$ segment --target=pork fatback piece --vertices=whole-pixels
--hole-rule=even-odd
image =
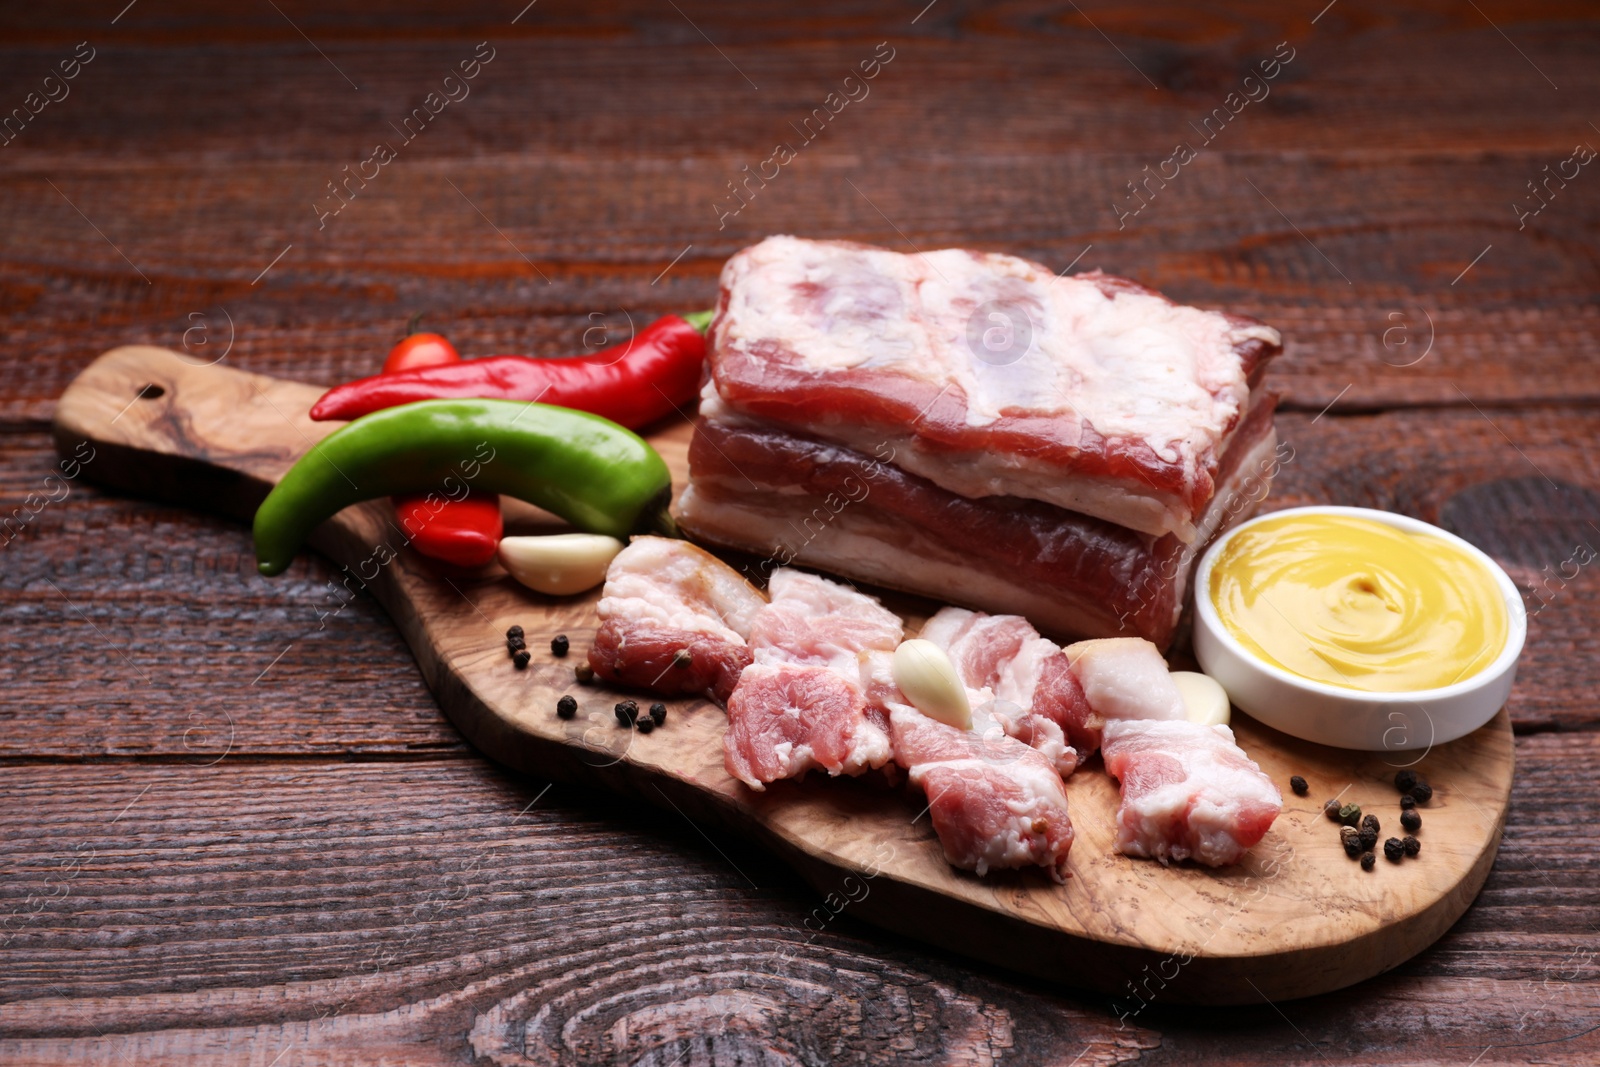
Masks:
[[[1182,721],[1126,720],[1106,723],[1102,749],[1107,771],[1122,783],[1116,849],[1127,856],[1156,859],[1165,864],[1190,858],[1213,868],[1238,862],[1265,834],[1281,810],[1282,796],[1270,778],[1237,746],[1227,725],[1204,725]]]
[[[1064,786],[1058,773],[1039,752],[1001,733],[986,738],[936,721],[907,705],[894,702],[889,713],[896,763],[907,770],[909,781],[924,790],[931,819],[949,864],[982,875],[993,869],[1041,866],[1056,882],[1064,882],[1073,833]]]
[[[833,775],[856,775],[888,763],[892,753],[883,713],[870,713],[862,685],[860,657],[868,652],[891,652],[904,636],[901,620],[870,597],[843,585],[783,567],[773,573],[769,587],[771,602],[757,613],[750,630],[751,666],[746,668],[728,701],[728,727],[723,739],[727,772],[757,790],[778,779],[799,777],[815,766]]]
[[[1064,778],[1072,774],[1082,758],[1067,735],[1070,728],[1080,731],[1092,713],[1069,670],[1051,670],[1054,658],[1066,662],[1058,645],[1041,637],[1026,619],[1012,615],[992,615],[945,606],[926,623],[919,636],[945,649],[968,691],[971,704],[994,719],[1008,735],[1039,751]]]
[[[588,660],[597,677],[663,694],[707,693],[725,704],[751,656],[745,639],[766,599],[737,572],[707,552],[685,541],[658,537],[637,537],[610,563],[597,612],[601,620]]]
[[[1079,642],[1066,646],[1064,653],[1090,707],[1104,720],[1138,719],[1173,720],[1186,718],[1186,710],[1181,693],[1171,679],[1167,664],[1159,650],[1150,642],[1140,638],[1111,638]]]

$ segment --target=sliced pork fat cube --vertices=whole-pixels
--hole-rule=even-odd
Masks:
[[[919,635],[945,649],[967,689],[972,707],[995,721],[1006,734],[1039,751],[1063,777],[1070,775],[1080,763],[1080,755],[1068,735],[1068,730],[1079,730],[1092,713],[1068,670],[1052,669],[1052,661],[1059,658],[1061,669],[1067,664],[1058,645],[1041,637],[1026,619],[1013,615],[996,616],[946,606],[930,619]]]
[[[1154,644],[1140,638],[1111,638],[1078,642],[1067,646],[1063,652],[1093,711],[1105,720],[1122,719],[1178,720],[1187,717],[1182,695],[1171,678],[1166,661]]]
[[[787,662],[827,667],[859,686],[859,653],[871,649],[892,651],[905,636],[901,618],[883,607],[877,600],[846,585],[790,568],[777,568],[769,580],[770,603],[755,615],[749,634],[752,655],[757,662]]]
[[[925,792],[930,817],[949,864],[983,875],[992,869],[1040,866],[1057,882],[1064,882],[1073,833],[1064,786],[1058,773],[1040,753],[1001,733],[983,736],[940,723],[903,704],[892,703],[889,716],[896,763],[907,770],[909,780]]]
[[[1093,708],[1065,653],[1059,649],[1041,660],[1033,705],[1035,713],[1058,724],[1075,752],[1079,766],[1100,748],[1104,717]]]
[[[746,668],[728,703],[728,727],[724,738],[725,764],[727,771],[753,789],[762,790],[769,781],[800,777],[815,766],[833,775],[857,775],[887,762],[891,755],[889,739],[883,728],[869,720],[862,691],[837,673],[822,667],[782,663],[755,663]]]
[[[1270,778],[1237,746],[1229,727],[1180,721],[1126,720],[1106,723],[1102,749],[1107,771],[1121,782],[1121,799],[1115,848],[1127,856],[1157,859],[1164,864],[1191,858],[1212,868],[1237,863],[1265,834],[1281,810],[1282,796]]]
[[[861,673],[861,657],[871,652],[890,654],[903,637],[902,621],[873,598],[838,583],[787,568],[775,570],[769,584],[770,602],[757,613],[750,627],[751,666],[746,669],[728,702],[729,727],[723,739],[727,772],[756,790],[781,778],[794,778],[817,766],[833,775],[855,775],[886,764],[892,755],[884,713],[869,714]]]
[[[588,659],[598,678],[663,694],[706,693],[725,703],[751,657],[746,638],[765,598],[731,567],[689,542],[659,537],[638,537],[610,563],[598,610],[601,623]]]

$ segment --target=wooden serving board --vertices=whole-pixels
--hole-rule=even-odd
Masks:
[[[755,794],[725,774],[722,757],[723,712],[708,700],[670,700],[667,725],[648,736],[617,726],[611,707],[623,694],[574,682],[573,667],[586,658],[598,594],[553,600],[528,591],[494,568],[480,573],[445,572],[405,548],[386,501],[348,508],[318,530],[312,543],[329,558],[363,578],[404,634],[442,708],[473,744],[496,760],[532,774],[603,784],[760,839],[786,859],[821,895],[806,925],[817,930],[844,913],[1001,966],[1112,994],[1118,1011],[1134,1015],[1148,1002],[1245,1003],[1305,996],[1347,986],[1399,964],[1437,939],[1468,908],[1493,863],[1506,815],[1513,771],[1513,740],[1506,712],[1470,736],[1427,752],[1418,765],[1437,790],[1423,813],[1422,856],[1367,873],[1345,856],[1320,804],[1334,795],[1379,815],[1385,837],[1400,834],[1393,773],[1415,754],[1360,754],[1297,741],[1237,714],[1233,725],[1240,744],[1283,789],[1286,809],[1245,863],[1218,871],[1128,859],[1111,851],[1118,789],[1095,760],[1067,783],[1076,835],[1068,884],[1056,885],[1038,871],[1002,872],[981,879],[946,864],[918,794],[873,783],[812,777]],[[213,366],[197,366],[164,349],[131,345],[105,353],[76,379],[59,401],[54,432],[64,455],[88,440],[97,452],[84,474],[114,488],[248,518],[270,486],[312,444],[340,424],[312,423],[305,415],[321,388]],[[651,438],[682,484],[690,427],[679,423]],[[514,623],[525,627],[534,662],[518,673],[507,656],[503,633]],[[557,527],[555,520],[527,508],[507,519],[514,533]],[[575,720],[558,720],[553,706],[567,692],[580,702]],[[887,597],[916,626],[928,603]],[[569,635],[572,655],[559,661],[546,648],[555,633]],[[1311,783],[1306,799],[1290,793],[1292,773]]]

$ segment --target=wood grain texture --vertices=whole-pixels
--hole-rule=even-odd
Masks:
[[[756,92],[671,8],[547,3],[514,26],[487,4],[446,20],[419,7],[379,30],[351,7],[217,15],[191,7],[145,21],[121,19],[66,101],[46,109],[0,157],[0,217],[15,243],[0,261],[0,317],[14,343],[0,357],[0,374],[17,379],[0,418],[45,422],[52,399],[92,356],[119,343],[207,341],[219,353],[232,315],[233,358],[250,370],[325,384],[365,373],[414,309],[430,310],[468,352],[577,350],[594,313],[621,330],[624,308],[640,317],[709,304],[718,267],[734,250],[772,231],[873,240],[904,248],[963,243],[1129,274],[1187,301],[1242,307],[1283,328],[1289,347],[1274,376],[1290,403],[1316,411],[1338,396],[1344,408],[1463,403],[1455,384],[1505,400],[1596,399],[1592,377],[1569,373],[1575,361],[1595,361],[1597,183],[1574,180],[1521,230],[1512,204],[1592,130],[1584,102],[1600,85],[1585,56],[1600,38],[1578,4],[1441,6],[1404,10],[1343,0],[1319,22],[1260,3],[1152,19],[1113,8],[937,5],[918,23],[847,3],[795,18],[686,7],[693,24],[746,57]],[[313,205],[481,38],[500,49],[468,98],[449,108],[325,226]],[[897,51],[871,88],[725,226],[716,209],[736,182],[885,38]],[[1269,96],[1248,108],[1123,228],[1113,206],[1185,137],[1281,39],[1297,50]],[[27,70],[49,67],[61,19],[33,15],[5,47],[8,98],[28,92]],[[327,34],[332,64],[306,46],[293,25]],[[1501,358],[1507,337],[1520,347],[1514,365]]]
[[[1242,745],[1281,786],[1296,772],[1311,782],[1314,800],[1294,801],[1246,862],[1221,872],[1132,861],[1113,852],[1118,790],[1103,774],[1074,775],[1067,784],[1076,835],[1068,884],[1057,887],[1037,871],[998,873],[982,880],[949,868],[917,794],[856,781],[783,783],[756,794],[723,769],[724,713],[708,700],[673,701],[667,727],[649,735],[619,728],[610,709],[626,692],[574,684],[571,665],[541,647],[556,633],[566,633],[580,663],[593,637],[599,591],[560,600],[531,595],[497,568],[451,578],[408,550],[383,501],[348,508],[318,530],[314,543],[389,610],[441,705],[470,741],[487,755],[521,771],[604,785],[746,833],[772,846],[829,899],[854,900],[857,916],[978,958],[1053,979],[1072,969],[1086,985],[1110,991],[1138,988],[1184,1002],[1242,1003],[1265,984],[1285,998],[1327,992],[1386,971],[1430,944],[1466,909],[1488,873],[1503,826],[1513,770],[1507,714],[1466,738],[1415,756],[1354,753],[1298,742],[1240,716],[1234,727]],[[94,454],[84,475],[112,487],[247,514],[280,474],[337,424],[313,424],[306,416],[317,388],[191,362],[160,348],[124,347],[101,356],[64,393],[57,408],[56,443],[63,456]],[[1418,761],[1436,787],[1427,862],[1357,879],[1319,805],[1334,794],[1399,818],[1390,777]],[[651,437],[682,488],[687,474],[688,423],[679,421]],[[523,625],[541,662],[525,671],[511,670],[502,637],[511,624]],[[578,695],[578,718],[564,723],[552,713],[558,696]],[[887,600],[914,623],[932,607],[912,598]]]
[[[1570,796],[1600,790],[1600,736],[1588,734],[1520,739],[1513,828],[1478,903],[1437,945],[1388,974],[1345,992],[1287,1004],[1185,1010],[1162,997],[1083,1000],[1058,984],[1031,982],[1031,991],[986,968],[914,948],[858,922],[852,906],[831,917],[820,894],[742,840],[658,806],[508,773],[480,759],[397,766],[227,760],[215,766],[25,766],[5,770],[9,805],[0,810],[0,902],[7,967],[0,969],[0,1059],[8,1063],[272,1061],[331,1064],[373,1063],[383,1054],[415,1064],[524,1063],[526,1033],[544,1064],[731,1062],[779,1049],[767,1062],[1113,1064],[1377,1062],[1422,1064],[1588,1062],[1600,1047],[1587,1027],[1600,1003],[1593,917],[1600,902],[1587,831],[1570,820]]]
[[[1595,203],[1590,167],[1520,232],[1511,203],[1591,130],[1598,23],[1589,4],[1351,0],[1300,8],[1247,0],[1208,5],[985,3],[882,5],[836,0],[796,7],[542,0],[534,7],[423,2],[223,7],[180,1],[100,10],[42,5],[0,11],[0,107],[16,107],[52,64],[88,38],[100,55],[0,158],[0,511],[18,508],[55,464],[47,433],[55,396],[98,352],[122,343],[192,343],[203,360],[225,347],[224,307],[239,323],[228,364],[323,383],[367,373],[415,309],[471,351],[574,352],[597,312],[611,326],[708,301],[720,261],[744,236],[780,232],[984,245],[1045,260],[1124,271],[1196,301],[1254,309],[1289,335],[1273,378],[1296,411],[1279,419],[1303,448],[1278,484],[1285,503],[1329,499],[1439,516],[1545,591],[1512,701],[1520,770],[1506,838],[1483,895],[1439,944],[1399,969],[1350,990],[1276,1008],[1180,1011],[1155,1003],[1119,1034],[1116,1007],[925,954],[844,915],[828,926],[806,988],[851,1006],[839,1062],[903,1062],[908,1018],[921,1062],[1394,1063],[1593,1063],[1599,868],[1589,845],[1596,715],[1595,567],[1556,575],[1600,514],[1594,473]],[[394,1037],[407,1023],[311,1029],[286,1001],[323,953],[385,936],[361,896],[392,872],[418,879],[402,906],[433,914],[439,874],[467,867],[451,832],[496,836],[538,790],[504,787],[441,716],[382,609],[361,595],[323,631],[307,613],[337,571],[310,555],[259,598],[243,527],[175,507],[106,495],[81,480],[0,550],[0,763],[0,893],[33,893],[60,835],[117,819],[130,773],[162,776],[123,882],[77,881],[61,922],[25,951],[0,946],[4,1000],[43,1001],[49,986],[94,977],[41,1014],[55,1030],[18,1030],[0,1007],[0,1036],[54,1034],[7,1063],[133,1062],[464,1063],[506,931],[553,907],[558,917],[537,958],[621,953],[719,918],[716,950],[685,949],[667,971],[645,959],[633,980],[657,1020],[656,976],[688,985],[732,953],[776,959],[771,929],[794,929],[821,901],[805,888],[763,904],[683,820],[594,793],[566,793],[581,822],[551,824],[549,850],[482,889],[526,893],[513,917],[462,921],[402,988],[351,970],[339,998],[373,991],[376,1014],[409,1019],[413,988],[470,990],[415,1041]],[[309,201],[397,113],[419,102],[434,69],[487,38],[508,58],[321,232]],[[703,1038],[706,998],[677,1015],[683,1040],[638,1057],[600,1041],[559,1062],[750,1063],[825,1058],[796,1035],[840,1032],[786,998],[740,1038]],[[896,61],[753,205],[719,232],[709,202],[876,43],[891,40]],[[1287,73],[1125,230],[1116,229],[1110,201],[1282,39],[1298,49]],[[639,893],[700,894],[706,908],[641,927],[639,901],[604,891],[617,863],[596,841],[648,857]],[[332,840],[348,883],[306,904],[281,891]],[[945,1003],[976,997],[980,1014],[898,1013],[905,989]],[[766,887],[760,851],[718,834],[717,846]],[[460,185],[553,285],[449,188]],[[149,898],[133,893],[158,859],[173,861]],[[1399,368],[1419,350],[1431,314],[1438,342],[1421,363]],[[295,27],[363,85],[352,90]],[[752,90],[695,27],[762,86]],[[142,683],[112,645],[128,650],[154,683]],[[176,1022],[157,992],[188,998]],[[450,824],[417,837],[431,809]]]
[[[18,383],[0,418],[42,423],[70,377],[99,352],[122,343],[151,342],[271,375],[328,384],[366,374],[416,309],[470,354],[580,352],[602,326],[613,343],[662,312],[711,306],[722,261],[770,231],[867,240],[904,250],[962,244],[1128,275],[1184,301],[1248,311],[1281,329],[1287,344],[1271,378],[1289,406],[1317,412],[1336,400],[1341,410],[1479,402],[1596,400],[1594,377],[1572,371],[1600,360],[1600,314],[1590,297],[1600,279],[1591,251],[1600,211],[1600,182],[1573,186],[1520,233],[1510,203],[1549,157],[1494,157],[1463,174],[1457,158],[1280,160],[1228,153],[1203,156],[1122,231],[1109,206],[1124,184],[1160,155],[885,159],[863,175],[861,151],[826,144],[798,159],[792,185],[779,180],[720,231],[715,208],[739,168],[765,157],[750,150],[616,169],[606,162],[492,156],[466,167],[422,157],[397,163],[320,232],[312,204],[346,160],[254,163],[228,184],[196,183],[190,164],[87,170],[59,180],[48,170],[0,174],[0,211],[20,250],[0,271],[0,310],[14,338],[0,365]],[[72,207],[102,221],[149,285]],[[251,282],[288,246],[294,246],[258,285]],[[1489,245],[1493,247],[1456,286],[1450,283]],[[1508,337],[1520,348],[1514,364],[1503,357]],[[631,236],[624,242],[595,232],[616,227]],[[1376,201],[1383,218],[1356,223]],[[603,187],[621,208],[592,200]],[[971,198],[930,193],[970,187]]]

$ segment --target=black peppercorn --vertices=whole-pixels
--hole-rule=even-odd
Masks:
[[[634,725],[638,715],[638,708],[637,703],[631,700],[625,700],[614,705],[614,712],[619,724],[630,727]]]
[[[1340,813],[1340,803],[1335,799],[1331,799],[1326,801],[1323,807],[1325,816],[1331,821],[1339,822],[1341,818]]]
[[[1368,851],[1363,853],[1360,859],[1361,866],[1364,871],[1370,871],[1374,870],[1376,857],[1374,852]]]
[[[687,648],[677,650],[674,655],[672,662],[672,667],[682,669],[692,666],[692,658],[690,653]]]
[[[649,710],[649,717],[656,726],[664,724],[667,714],[667,707],[662,703],[657,702],[650,705]]]
[[[1353,827],[1345,826],[1340,829],[1341,843],[1348,856],[1353,859],[1357,857],[1362,850],[1360,842],[1360,833]]]
[[[576,700],[571,695],[564,695],[557,701],[556,710],[559,719],[568,720],[574,718],[577,708]]]
[[[1369,851],[1375,848],[1379,836],[1377,830],[1363,827],[1359,832],[1359,840],[1362,851]]]
[[[1296,775],[1291,777],[1290,784],[1292,791],[1299,796],[1304,796],[1308,795],[1309,787],[1305,779],[1302,776]]]
[[[648,734],[654,730],[656,723],[647,715],[638,718],[635,725],[640,733]]]
[[[591,683],[594,678],[594,672],[592,667],[587,663],[580,663],[574,669],[574,675],[577,683],[586,685]]]
[[[1369,829],[1375,834],[1379,832],[1381,828],[1378,818],[1373,814],[1368,814],[1364,815],[1360,823],[1360,828],[1365,831]]]
[[[1361,818],[1361,810],[1359,806],[1351,802],[1340,807],[1338,814],[1340,821],[1349,826],[1357,826]]]
[[[1406,856],[1416,857],[1420,851],[1420,842],[1416,837],[1407,835],[1401,842],[1403,851]]]
[[[1383,846],[1385,858],[1394,863],[1400,862],[1404,855],[1404,846],[1399,839],[1391,837],[1384,842]]]
[[[518,625],[512,625],[506,632],[506,636],[508,640],[513,639],[521,639],[524,635],[524,630],[522,626]]]
[[[1400,796],[1400,809],[1405,810],[1414,809],[1416,805],[1416,799],[1412,796],[1408,794]]]
[[[1405,793],[1409,792],[1418,781],[1418,775],[1412,770],[1401,770],[1395,776],[1394,783],[1398,791]]]
[[[1403,828],[1410,833],[1414,833],[1419,830],[1422,823],[1420,815],[1414,808],[1402,810],[1400,817],[1400,821]]]
[[[1433,793],[1431,785],[1425,781],[1418,781],[1416,785],[1410,791],[1411,796],[1420,804],[1426,804],[1431,800]]]
[[[527,667],[531,658],[530,654],[524,649],[514,651],[513,656],[514,667],[518,670],[525,670]]]
[[[509,651],[513,653],[526,647],[525,640],[521,635],[507,637],[507,646]]]
[[[570,647],[568,637],[564,634],[558,634],[551,640],[550,645],[551,651],[554,656],[558,658],[565,657],[568,653]]]

